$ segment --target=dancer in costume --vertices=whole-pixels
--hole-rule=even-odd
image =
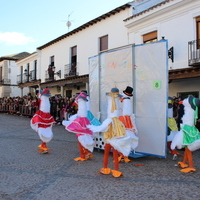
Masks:
[[[83,161],[88,160],[88,159],[93,157],[92,153],[94,148],[93,132],[87,128],[87,124],[88,126],[90,123],[87,117],[87,109],[86,102],[88,101],[87,98],[87,94],[83,92],[82,92],[76,97],[76,101],[78,104],[78,111],[76,116],[73,116],[71,120],[69,121],[63,121],[63,125],[66,127],[64,128],[70,132],[75,133],[78,139],[78,143],[80,155],[80,157],[73,159],[76,161]]]
[[[178,157],[179,152],[175,150],[172,150],[170,146],[171,146],[171,142],[178,131],[177,123],[176,122],[173,116],[173,99],[172,97],[168,97],[168,131],[167,142],[167,146],[170,152],[173,156],[172,160],[177,160],[177,155]]]
[[[119,118],[122,122],[124,125],[126,129],[126,133],[129,137],[130,136],[132,142],[131,143],[131,149],[134,150],[138,145],[138,137],[136,136],[138,132],[135,124],[135,116],[132,112],[132,103],[130,98],[133,96],[132,91],[133,93],[133,88],[129,86],[127,86],[125,90],[124,90],[121,98],[120,99],[120,100],[122,104],[122,114]],[[121,152],[119,158],[119,161],[130,162],[130,159],[127,157],[129,156],[124,156]]]
[[[199,149],[200,147],[200,133],[196,127],[195,128],[196,121],[198,117],[198,107],[200,107],[200,99],[193,97],[195,96],[190,95],[189,97],[185,99],[181,102],[184,106],[184,114],[182,118],[183,123],[181,125],[181,130],[177,133],[172,141],[171,145],[171,149],[175,149],[176,147],[179,149],[185,147],[183,162],[178,162],[178,165],[182,168],[181,172],[185,172],[186,173],[196,171],[194,167],[193,162],[192,152]]]
[[[130,137],[126,136],[126,132],[125,128],[123,124],[119,119],[119,99],[121,96],[119,93],[119,89],[117,88],[113,88],[112,87],[111,92],[105,94],[108,98],[108,102],[107,117],[100,126],[89,125],[88,128],[94,132],[104,132],[104,143],[105,141],[104,157],[103,168],[100,169],[99,173],[104,174],[109,174],[112,172],[113,177],[119,177],[123,175],[122,172],[119,171],[118,152],[121,152],[123,155],[128,156],[131,150],[131,146]],[[108,166],[108,162],[109,154],[111,149],[113,150],[114,166],[114,170],[111,170]]]
[[[52,127],[55,122],[54,118],[53,117],[50,113],[50,104],[49,97],[51,96],[50,92],[51,91],[47,88],[40,92],[40,105],[39,110],[35,113],[30,122],[31,128],[37,132],[42,142],[42,144],[38,146],[39,148],[39,152],[44,153],[48,153],[50,149],[48,148],[47,147],[47,143],[50,142],[53,137]]]
[[[86,103],[87,113],[87,117],[90,122],[90,124],[98,126],[99,125],[101,125],[101,122],[96,118],[95,117],[90,110],[90,99],[88,93],[87,95],[87,91],[81,91],[81,93],[77,94],[77,96],[81,94],[82,92],[85,96],[86,94],[86,99],[87,99]],[[76,118],[78,117],[78,114],[76,114],[72,115],[69,119],[70,120],[63,120],[63,122],[66,126],[67,125]],[[97,113],[99,119],[99,114],[101,113]]]

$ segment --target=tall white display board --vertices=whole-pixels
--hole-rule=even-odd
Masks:
[[[89,58],[89,78],[90,85],[89,85],[91,101],[91,109],[94,114],[100,111],[101,115],[100,121],[102,121],[106,118],[107,112],[107,102],[105,93],[110,91],[114,87],[118,87],[121,93],[122,93],[128,85],[134,88],[133,99],[132,97],[133,105],[133,113],[135,113],[136,119],[136,123],[138,130],[139,144],[135,152],[130,154],[130,156],[137,155],[152,155],[162,157],[166,157],[166,145],[167,123],[168,72],[167,60],[167,40],[157,42],[139,45],[129,45],[125,47],[107,51],[93,57]],[[99,133],[96,138],[96,147],[102,149],[104,148],[103,133]]]

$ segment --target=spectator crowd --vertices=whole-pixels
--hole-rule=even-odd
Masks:
[[[22,97],[4,97],[0,98],[0,112],[2,112],[10,114],[14,114],[22,116],[32,117],[34,114],[39,108],[39,98],[36,96],[33,97],[31,94],[29,94]],[[50,98],[50,112],[51,114],[54,118],[57,124],[61,124],[62,120],[68,120],[68,118],[72,115],[77,113],[77,105],[75,102],[75,98],[71,98],[67,97],[64,98],[60,96],[53,96],[51,97]]]
[[[32,117],[34,114],[39,108],[39,98],[36,96],[33,97],[29,92],[29,94],[22,97],[4,97],[0,98],[0,112],[2,112],[10,114],[16,114],[22,116]],[[67,97],[57,96],[58,95],[50,97],[50,106],[51,104],[50,111],[51,115],[53,116],[57,124],[61,124],[62,120],[68,120],[70,116],[76,114],[78,109],[77,105],[75,102],[75,97],[71,97],[71,98]],[[174,96],[173,99],[173,117],[175,118],[179,131],[180,129],[180,125],[182,122],[182,118],[184,114],[184,109],[183,105],[178,103],[183,100],[182,99]],[[199,117],[197,121],[196,126],[199,130],[200,132],[200,108],[199,111]]]

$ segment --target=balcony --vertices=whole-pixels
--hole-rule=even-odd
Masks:
[[[28,73],[23,73],[23,83],[29,82],[29,75],[26,74]]]
[[[200,66],[200,40],[196,40],[188,42],[188,65],[191,66]]]
[[[0,85],[7,85],[11,84],[11,80],[9,79],[0,79]]]
[[[55,80],[54,77],[54,72],[50,73],[49,74],[49,70],[46,70],[45,73],[45,79],[46,83],[48,81],[54,81]]]
[[[17,75],[17,84],[26,83],[31,81],[35,81],[36,79],[36,71],[34,70],[30,71],[28,74],[27,70],[25,73]]]
[[[20,74],[18,75],[17,76],[17,84],[19,84],[23,83],[22,79],[22,75]]]
[[[71,63],[64,66],[64,76],[65,78],[74,76],[78,76],[77,68],[78,64],[79,63]]]
[[[30,73],[29,77],[30,75],[30,81],[35,81],[36,79],[36,70],[31,70]]]

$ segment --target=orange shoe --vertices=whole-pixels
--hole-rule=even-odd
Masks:
[[[123,173],[119,171],[115,170],[110,170],[112,171],[112,175],[115,177],[118,177],[123,176]]]
[[[101,168],[99,171],[100,174],[106,174],[104,175],[110,174],[111,170],[110,168]]]
[[[193,172],[197,170],[193,168],[183,168],[185,169],[181,169],[180,171],[186,173]]]
[[[43,154],[49,153],[49,150],[51,149],[46,149],[48,148],[44,149],[40,149],[37,151]]]
[[[37,146],[39,147],[38,153],[39,152],[44,154],[49,153],[49,150],[51,149],[42,147],[42,145]]]
[[[182,167],[180,168],[184,168],[188,167],[188,165],[182,162],[178,162],[178,166]]]
[[[73,159],[76,161],[85,161],[86,159],[79,157]]]
[[[127,157],[124,157],[124,162],[127,162],[125,163],[130,162],[132,161]]]

